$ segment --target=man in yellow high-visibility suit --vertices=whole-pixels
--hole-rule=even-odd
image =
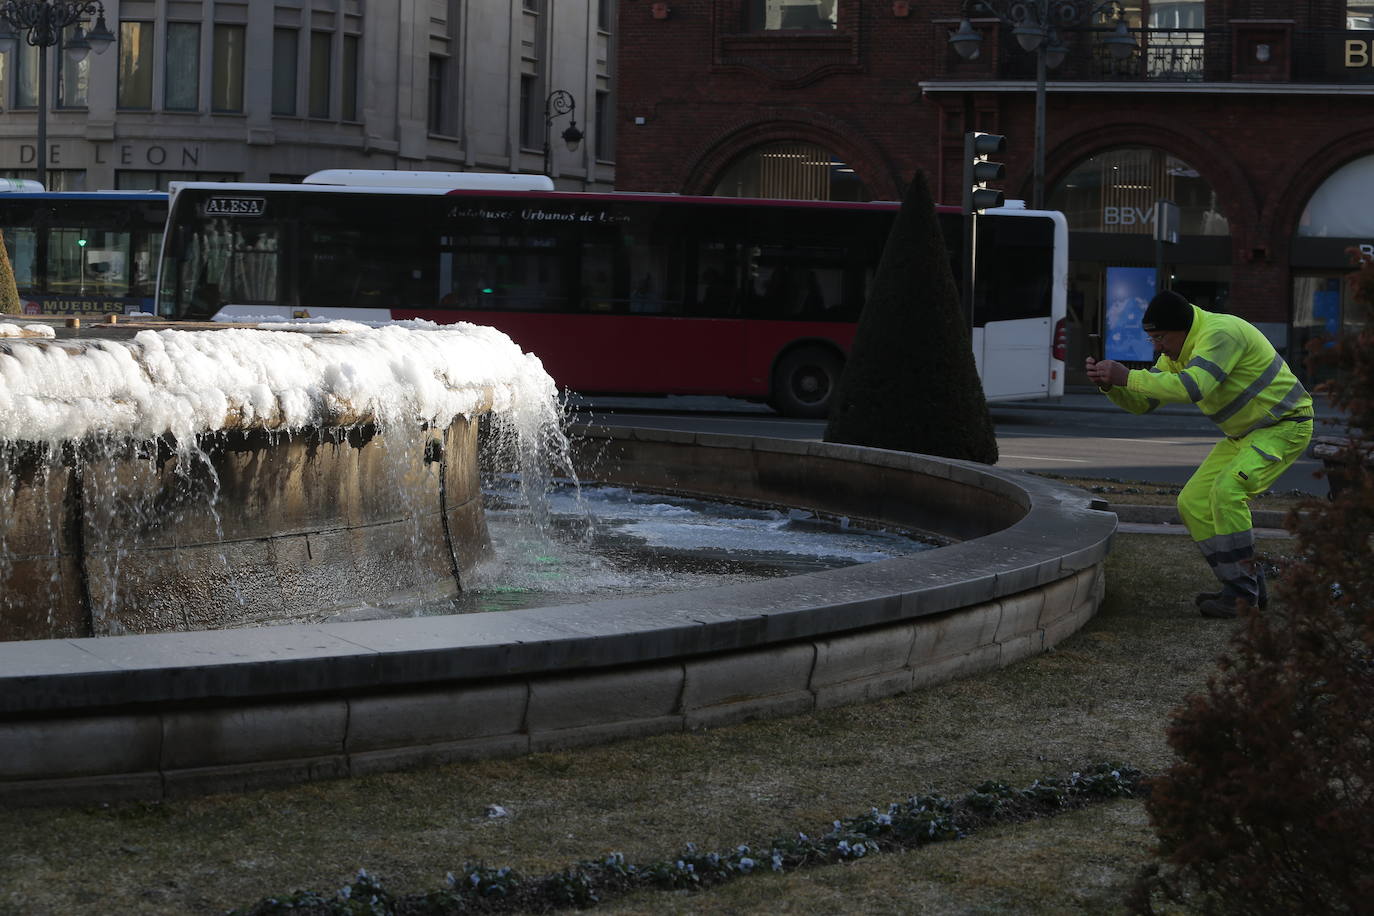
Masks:
[[[1116,404],[1133,413],[1148,413],[1163,403],[1192,402],[1225,433],[1181,491],[1177,503],[1182,520],[1220,582],[1221,592],[1197,595],[1197,604],[1204,617],[1230,618],[1267,601],[1263,572],[1255,561],[1249,500],[1265,491],[1304,452],[1312,436],[1313,407],[1311,397],[1264,335],[1244,319],[1199,309],[1174,291],[1163,291],[1152,299],[1141,321],[1158,357],[1155,365],[1145,370],[1130,370],[1117,361],[1086,359],[1088,377]]]

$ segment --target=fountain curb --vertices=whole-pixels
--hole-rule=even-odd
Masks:
[[[14,805],[168,798],[558,748],[806,711],[898,693],[1000,667],[1050,648],[1091,619],[1103,593],[1102,567],[1117,520],[1088,494],[1042,478],[947,459],[824,443],[587,427],[576,437],[585,454],[599,453],[606,480],[640,484],[670,475],[682,489],[729,497],[748,487],[762,499],[832,512],[850,499],[884,512],[851,512],[905,525],[956,507],[967,514],[955,527],[982,529],[972,539],[924,554],[780,580],[607,602],[501,613],[138,636],[0,643],[0,801]]]

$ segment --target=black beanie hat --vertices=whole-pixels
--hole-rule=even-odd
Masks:
[[[1141,327],[1147,331],[1185,331],[1190,329],[1193,319],[1193,308],[1183,296],[1171,290],[1166,290],[1157,294],[1150,302],[1141,320]]]

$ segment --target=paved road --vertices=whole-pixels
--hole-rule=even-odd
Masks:
[[[1214,425],[1187,408],[1169,408],[1141,418],[1123,412],[1093,393],[1075,393],[1051,405],[1041,402],[991,406],[999,444],[999,466],[1071,476],[1099,477],[1180,484],[1186,480],[1219,437]],[[600,398],[575,401],[575,417],[645,427],[818,440],[823,436],[824,422],[781,418],[765,406],[730,398]],[[1313,476],[1321,463],[1304,456],[1280,478],[1274,489],[1326,494],[1326,482]]]

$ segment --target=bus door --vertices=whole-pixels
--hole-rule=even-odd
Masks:
[[[1056,223],[1051,217],[1023,211],[993,212],[978,219],[973,347],[986,399],[991,400],[1049,396],[1062,393],[1063,366],[1052,356],[1056,321],[1063,316],[1062,272],[1055,268],[1063,253],[1056,246]],[[1062,281],[1056,295],[1056,275]]]

